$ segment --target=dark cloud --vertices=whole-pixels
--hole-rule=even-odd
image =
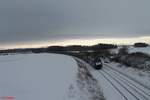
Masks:
[[[0,43],[19,42],[33,41],[52,40],[62,40],[66,38],[74,38],[107,37],[130,37],[150,35],[150,12],[149,14],[150,5],[149,7],[150,1],[148,0],[93,0],[0,0]]]

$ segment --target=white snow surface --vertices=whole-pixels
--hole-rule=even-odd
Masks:
[[[15,100],[78,100],[75,95],[79,95],[77,93],[78,89],[75,86],[77,67],[76,61],[72,58],[68,56],[62,55],[52,54],[48,54],[44,53],[46,54],[24,54],[14,55],[0,56],[0,97],[9,96],[11,96],[15,98]]]
[[[133,47],[129,47],[129,53],[140,52],[145,53],[150,55],[150,46],[146,47],[141,47],[137,48]]]

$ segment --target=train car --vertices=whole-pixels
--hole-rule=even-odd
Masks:
[[[96,58],[93,63],[95,64],[93,64],[94,66],[93,67],[97,70],[98,70],[102,69],[103,65],[101,59]]]

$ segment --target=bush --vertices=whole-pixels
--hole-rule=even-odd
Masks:
[[[145,43],[136,43],[135,42],[134,47],[147,47],[149,45]]]
[[[129,54],[128,53],[128,47],[124,46],[123,47],[119,49],[118,56],[121,56]]]
[[[138,68],[141,69],[148,68],[146,67],[150,65],[146,62],[150,61],[150,56],[146,54],[139,52],[135,52],[137,53],[132,53],[125,56],[123,56],[120,58],[120,62],[124,64],[125,65]]]

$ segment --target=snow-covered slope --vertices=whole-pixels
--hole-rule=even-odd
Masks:
[[[0,56],[0,98],[2,97],[11,96],[15,98],[14,100],[78,100],[75,98],[70,99],[70,97],[76,94],[73,92],[77,92],[77,88],[76,91],[74,85],[76,81],[77,66],[76,61],[72,58],[67,56],[54,54],[19,54],[21,55],[16,55]]]

